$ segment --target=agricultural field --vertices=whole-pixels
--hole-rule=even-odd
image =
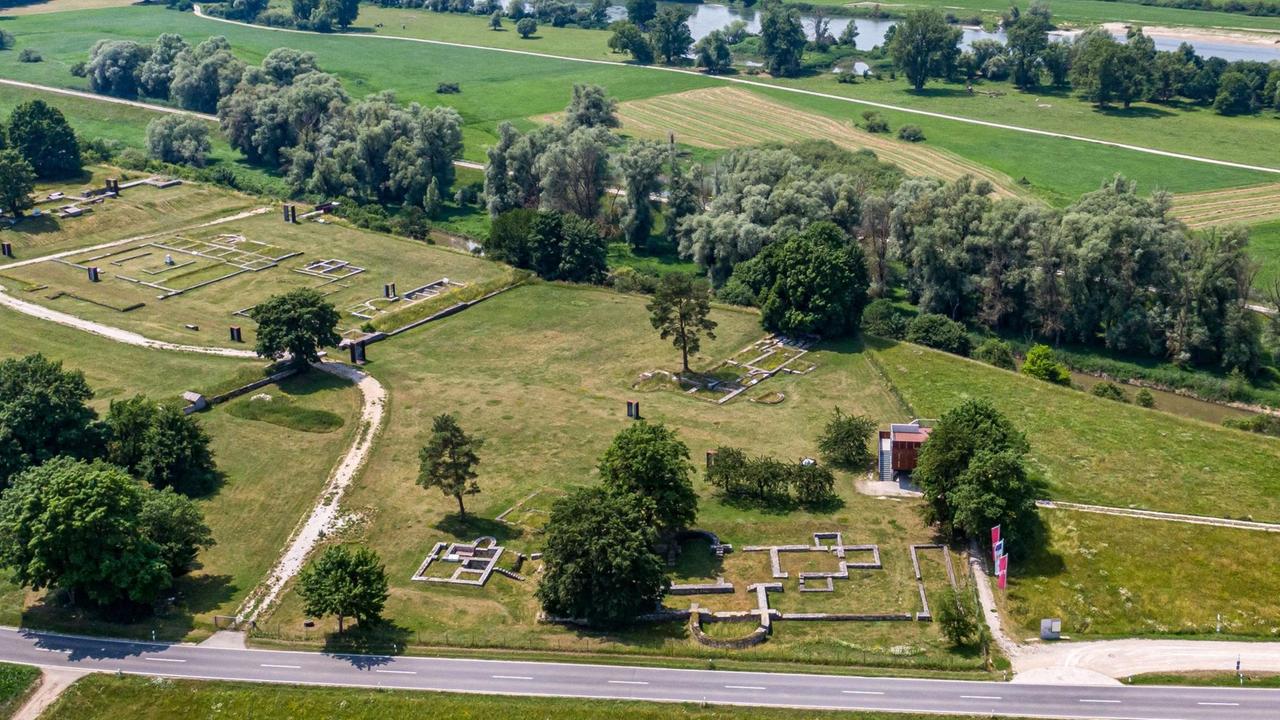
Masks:
[[[964,175],[989,180],[1003,197],[1018,194],[1020,189],[1011,178],[948,152],[923,144],[908,143],[883,134],[873,134],[859,128],[850,121],[841,121],[814,113],[800,111],[758,93],[734,87],[719,87],[622,103],[618,109],[623,134],[665,142],[672,134],[680,144],[719,150],[768,143],[787,143],[811,139],[826,139],[850,151],[869,149],[883,160],[896,164],[909,174],[953,180]]]
[[[1195,193],[1178,194],[1173,197],[1173,214],[1192,228],[1230,224],[1251,224],[1280,219],[1280,182],[1250,187]]]
[[[1057,386],[948,354],[905,343],[887,345],[877,342],[875,353],[890,380],[913,409],[912,416],[934,418],[967,397],[986,397],[1026,433],[1031,446],[1030,463],[1046,484],[1046,494],[1053,499],[1115,506],[1271,521],[1280,520],[1280,474],[1266,469],[1276,467],[1280,446],[1275,440],[1155,410],[1099,399],[1080,391]]]
[[[421,242],[354,229],[338,221],[283,223],[279,206],[262,207],[261,211],[205,227],[171,224],[172,229],[104,247],[94,247],[41,262],[0,269],[0,282],[18,297],[152,337],[198,343],[232,345],[227,327],[242,326],[244,343],[252,344],[253,324],[246,311],[267,298],[295,288],[312,287],[326,296],[342,313],[340,329],[354,332],[367,323],[377,324],[390,313],[503,275],[502,266]],[[115,217],[116,205],[130,201],[136,191],[148,198],[177,190],[212,196],[214,204],[241,196],[209,187],[185,183],[175,188],[125,189],[120,200],[107,199],[87,216],[60,220],[66,243],[79,239],[70,230],[86,219],[121,234]],[[99,282],[89,280],[90,267],[99,267]],[[395,293],[388,298],[386,284],[396,283]],[[202,206],[190,202],[190,213]]]
[[[446,693],[264,685],[183,680],[152,680],[140,677],[92,675],[74,684],[44,716],[48,720],[113,720],[124,716],[140,720],[163,720],[185,716],[253,717],[257,720],[289,720],[300,717],[320,717],[347,720],[381,720],[385,718],[421,717],[471,719],[499,717],[512,720],[540,720],[551,717],[569,720],[795,720],[961,720],[948,716],[866,712],[825,712],[805,710],[704,706],[618,701],[450,694]]]
[[[312,505],[331,468],[350,441],[358,425],[359,393],[351,386],[324,374],[314,373],[263,388],[255,394],[271,396],[271,401],[243,397],[196,416],[213,440],[211,448],[224,479],[214,492],[198,499],[217,544],[199,555],[199,569],[177,582],[178,605],[147,623],[116,624],[83,616],[40,596],[0,580],[0,623],[81,632],[98,632],[115,636],[149,637],[153,629],[161,639],[200,639],[213,631],[212,616],[233,614],[244,597],[269,570],[293,527]],[[95,393],[93,404],[101,416],[112,401],[143,393],[159,400],[175,400],[180,392],[193,389],[209,394],[232,388],[263,375],[260,362],[149,350],[126,345],[5,310],[0,311],[0,359],[37,352],[62,360],[67,368],[82,370]],[[285,399],[294,408],[325,416],[327,423],[319,428],[289,421],[301,412],[278,414],[267,420],[242,419],[239,406]]]
[[[67,72],[98,38],[111,37],[148,41],[161,31],[179,32],[194,40],[213,34],[225,34],[241,57],[254,63],[275,46],[286,45],[316,52],[321,67],[340,75],[355,97],[391,87],[401,100],[453,105],[464,117],[465,158],[483,161],[483,146],[493,142],[497,122],[551,113],[563,108],[573,81],[602,84],[621,102],[722,85],[725,80],[661,69],[532,56],[514,51],[564,53],[602,60],[607,32],[562,28],[544,50],[538,40],[520,41],[512,31],[496,32],[485,29],[485,19],[407,10],[368,10],[404,16],[379,15],[383,28],[364,15],[354,34],[321,36],[239,26],[153,8],[135,7],[82,13],[94,20],[70,30],[57,14],[15,18],[9,25],[20,47],[37,47],[47,59],[39,64],[21,64],[8,54],[0,56],[0,74],[33,82],[84,89],[85,83]],[[1010,91],[997,98],[968,96],[961,86],[935,85],[922,94],[908,93],[902,82],[876,81],[840,86],[828,72],[796,80],[758,81],[1053,131],[1086,132],[1093,137],[1251,162],[1259,159],[1240,148],[1266,145],[1266,118],[1222,118],[1205,109],[1170,110],[1141,106],[1129,111],[1099,112],[1071,97],[1044,98]],[[1268,174],[1137,153],[1132,151],[894,111],[883,112],[894,128],[910,122],[924,128],[927,145],[1021,182],[1027,190],[1061,206],[1117,171],[1138,180],[1143,188],[1195,191],[1274,181]],[[867,106],[826,98],[769,90],[770,97],[792,109],[816,112],[844,123],[854,121]],[[378,38],[373,31],[392,32],[400,30],[433,42]],[[441,96],[434,92],[438,82],[459,82],[461,94]],[[472,47],[437,45],[434,41],[476,45]],[[420,70],[406,77],[401,68],[411,66]]]
[[[1220,613],[1222,635],[1274,640],[1280,632],[1280,610],[1273,600],[1280,592],[1280,581],[1270,560],[1280,551],[1280,538],[1272,533],[1109,516],[1063,510],[1040,510],[1048,532],[1048,546],[1024,561],[1012,561],[1008,593],[997,593],[1013,637],[1034,636],[1043,617],[1062,618],[1064,633],[1076,638],[1188,635],[1214,636]]]
[[[385,561],[393,584],[386,614],[393,626],[379,630],[380,641],[423,645],[685,657],[713,656],[746,662],[780,661],[974,671],[981,660],[950,653],[932,623],[779,623],[770,641],[749,651],[714,651],[695,643],[679,621],[617,635],[597,634],[536,623],[534,562],[524,563],[525,583],[495,574],[482,589],[409,580],[436,542],[469,542],[483,535],[494,536],[507,552],[536,552],[545,515],[555,497],[569,488],[597,482],[596,462],[614,434],[625,425],[624,400],[640,400],[643,417],[676,427],[698,466],[707,450],[726,443],[791,461],[816,454],[815,439],[834,406],[887,421],[904,414],[866,356],[847,344],[805,355],[818,367],[807,375],[774,376],[726,405],[716,406],[676,392],[630,390],[640,373],[679,366],[679,353],[649,327],[643,298],[583,287],[536,283],[504,294],[459,314],[378,345],[368,369],[390,390],[389,419],[365,471],[349,490],[343,504],[363,520],[341,539],[370,544]],[[852,578],[833,595],[798,593],[793,581],[770,599],[789,611],[823,608],[853,612],[913,612],[919,610],[907,545],[932,541],[912,502],[871,497],[855,493],[850,475],[839,478],[840,506],[832,510],[777,512],[723,504],[700,480],[699,523],[736,547],[720,564],[691,544],[675,572],[686,578],[723,576],[738,587],[732,596],[670,597],[671,607],[686,607],[691,599],[711,609],[737,609],[748,602],[744,584],[769,579],[768,554],[739,551],[745,545],[812,543],[811,533],[840,530],[846,544],[879,543],[885,569]],[[468,498],[470,519],[460,523],[453,498],[416,486],[417,454],[433,415],[455,412],[464,428],[483,437],[479,481],[482,494]],[[706,340],[693,365],[707,369],[763,336],[755,313],[718,307],[716,340]],[[259,621],[260,640],[319,643],[332,628],[327,618],[305,629],[298,597],[290,591],[273,614]],[[921,556],[930,593],[948,582],[936,557]],[[775,391],[786,396],[780,404],[753,403],[750,399]],[[716,627],[715,632],[746,634],[751,627]]]

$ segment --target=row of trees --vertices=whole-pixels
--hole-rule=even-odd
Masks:
[[[830,504],[835,498],[835,477],[830,469],[814,462],[787,463],[770,457],[748,457],[741,449],[721,446],[716,451],[715,458],[707,472],[707,481],[728,499],[775,507],[792,503],[810,507],[819,507]]]
[[[1154,41],[1137,28],[1131,29],[1125,42],[1117,41],[1108,30],[1098,27],[1087,29],[1072,41],[1050,41],[1049,32],[1054,28],[1048,7],[1035,1],[1025,13],[1013,8],[1002,18],[1008,41],[977,40],[966,51],[960,51],[961,30],[949,25],[940,11],[929,9],[915,11],[894,27],[885,49],[915,89],[920,91],[930,79],[951,79],[962,73],[970,79],[980,75],[992,80],[1010,79],[1018,88],[1034,89],[1046,81],[1057,87],[1071,86],[1081,97],[1103,107],[1117,102],[1128,108],[1135,101],[1171,102],[1178,98],[1211,105],[1221,114],[1251,113],[1267,107],[1280,108],[1280,67],[1257,61],[1230,62],[1216,57],[1203,58],[1186,42],[1174,51],[1156,51]]]
[[[1133,184],[1118,176],[1059,212],[1034,203],[1013,199],[992,200],[984,184],[962,179],[946,184],[930,179],[906,180],[891,196],[882,238],[863,238],[866,244],[888,241],[885,256],[872,255],[872,265],[900,260],[906,269],[905,286],[922,311],[994,329],[1027,331],[1052,340],[1068,340],[1128,353],[1166,358],[1178,363],[1255,372],[1264,360],[1260,325],[1245,306],[1255,270],[1247,253],[1248,235],[1243,229],[1192,232],[1170,215],[1169,196],[1158,193],[1146,199],[1137,195]]]
[[[138,607],[153,603],[175,578],[190,571],[198,552],[214,541],[199,509],[186,495],[210,491],[218,478],[207,435],[196,422],[175,408],[140,396],[112,404],[102,420],[88,404],[93,394],[83,376],[37,354],[0,362],[0,507],[0,562],[19,583],[34,590],[53,588],[65,590],[73,603],[84,602],[92,606]]]

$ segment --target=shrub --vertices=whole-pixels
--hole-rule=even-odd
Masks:
[[[1092,388],[1091,393],[1094,396],[1128,404],[1129,399],[1124,390],[1116,383],[1109,381],[1104,381],[1097,384]]]
[[[871,441],[877,429],[877,423],[864,415],[846,415],[837,407],[828,421],[818,444],[822,456],[828,463],[850,470],[858,470],[870,465],[874,457],[871,448]]]
[[[116,157],[116,163],[123,169],[141,171],[146,169],[148,165],[148,160],[144,152],[136,148],[129,147],[122,150]]]
[[[43,58],[39,52],[31,48],[24,48],[19,54],[18,58],[20,62],[29,63],[37,63],[41,62]]]
[[[297,26],[297,23],[291,12],[282,8],[272,8],[261,13],[257,16],[255,23],[269,27],[288,28],[293,28]]]
[[[12,33],[7,30],[0,29],[0,50],[6,50],[13,47],[15,39]]]
[[[1156,404],[1153,394],[1147,388],[1140,388],[1135,395],[1135,403],[1140,406],[1146,408],[1155,408]]]
[[[1036,344],[1028,350],[1025,361],[1022,367],[1022,373],[1044,381],[1066,386],[1070,386],[1070,376],[1068,368],[1056,359],[1053,350],[1046,345]]]
[[[197,167],[202,167],[211,148],[208,125],[203,121],[188,117],[175,115],[164,115],[149,122],[146,129],[146,140],[149,156],[164,162],[193,165]]]
[[[864,129],[869,132],[874,133],[885,133],[889,132],[890,128],[886,120],[877,111],[865,111],[861,114],[864,120]]]
[[[1280,417],[1266,413],[1262,413],[1242,418],[1229,418],[1223,421],[1223,426],[1276,437],[1280,437]]]
[[[863,311],[862,320],[862,328],[865,333],[889,339],[903,339],[906,334],[908,322],[904,316],[890,300],[884,299],[877,299],[869,304]]]
[[[968,356],[970,351],[970,338],[963,325],[940,314],[921,314],[908,323],[906,337],[908,341],[963,356]]]
[[[902,140],[910,142],[920,142],[926,139],[921,127],[914,125],[905,125],[900,127],[897,133],[897,137]]]
[[[459,84],[455,82],[442,82],[437,84],[436,93],[439,94],[457,94],[461,92]]]
[[[997,367],[1008,370],[1016,370],[1016,364],[1011,346],[1005,341],[995,338],[988,338],[979,345],[973,352],[973,358]]]
[[[530,17],[524,17],[516,23],[516,29],[521,38],[527,39],[536,33],[538,28],[536,20]]]
[[[722,302],[743,306],[754,306],[758,304],[758,298],[751,288],[740,278],[736,276],[731,276],[722,287],[715,291],[716,298]]]

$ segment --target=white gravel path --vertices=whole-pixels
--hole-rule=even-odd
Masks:
[[[382,426],[386,401],[386,392],[383,386],[370,375],[350,366],[329,362],[314,365],[320,369],[353,382],[361,390],[363,401],[360,424],[353,444],[332,471],[317,503],[303,523],[296,529],[286,547],[285,551],[268,576],[245,600],[237,614],[241,622],[253,622],[276,600],[285,586],[301,569],[314,548],[335,525],[339,518],[340,500],[345,490],[364,463]]]

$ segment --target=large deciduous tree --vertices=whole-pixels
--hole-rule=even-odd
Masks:
[[[210,445],[211,439],[194,417],[186,415],[171,405],[156,402],[141,394],[129,399],[112,402],[103,423],[106,450],[105,459],[128,470],[158,489],[172,488],[186,495],[200,494],[211,490],[218,476]]]
[[[570,102],[565,110],[564,127],[570,131],[580,128],[616,128],[621,125],[616,113],[617,103],[601,86],[589,84],[576,83],[573,87]]]
[[[206,113],[214,113],[220,99],[230,94],[239,82],[246,65],[232,54],[229,42],[222,35],[210,38],[194,47],[181,51],[174,61],[170,92],[171,97],[184,108]]]
[[[632,424],[617,434],[601,459],[599,467],[604,486],[613,492],[635,494],[650,501],[651,522],[663,536],[692,524],[697,515],[697,497],[691,482],[692,466],[689,461],[689,450],[673,430],[660,423],[649,423],[643,420]]]
[[[35,189],[36,174],[34,168],[16,149],[2,149],[0,153],[0,206],[14,217],[21,217],[25,211],[35,206],[32,196]]]
[[[932,8],[913,10],[898,24],[887,49],[895,64],[917,91],[922,90],[929,78],[944,78],[950,75],[954,68],[959,54],[958,46],[962,33],[960,29],[949,26],[940,10]]]
[[[28,161],[39,178],[64,178],[79,174],[83,165],[78,141],[73,130],[61,111],[41,100],[32,100],[18,105],[11,113],[7,130],[8,146],[17,151]]]
[[[922,488],[926,501],[926,520],[940,524],[949,533],[972,538],[983,537],[992,525],[1001,524],[1006,537],[1015,539],[1011,546],[1027,552],[1026,541],[1032,540],[1037,519],[1035,510],[1036,488],[1027,475],[1023,458],[1029,448],[1026,438],[986,400],[967,400],[943,414],[922,447],[912,479]]]
[[[6,484],[12,476],[30,466],[43,463],[58,455],[88,457],[96,451],[99,440],[93,424],[96,417],[95,411],[87,405],[93,394],[81,372],[64,370],[60,361],[51,361],[38,354],[0,361],[0,486]]]
[[[553,616],[580,619],[594,626],[615,627],[633,622],[637,616],[655,609],[670,585],[663,563],[653,549],[657,536],[649,521],[652,513],[649,501],[633,494],[613,493],[599,487],[577,490],[556,503],[546,526],[543,553],[543,571],[536,594],[545,612]]]
[[[653,203],[651,197],[662,190],[661,174],[666,158],[666,148],[655,142],[642,140],[630,143],[616,161],[623,179],[624,199],[624,210],[621,224],[624,236],[633,248],[644,248],[649,241],[654,222]]]
[[[305,614],[312,617],[337,616],[339,634],[345,630],[345,618],[354,617],[362,628],[379,621],[388,595],[388,583],[385,567],[375,552],[365,547],[359,547],[352,551],[345,546],[338,545],[328,547],[300,573],[298,584],[299,594],[303,601]]]
[[[425,488],[437,487],[445,494],[454,498],[458,504],[459,517],[465,519],[466,513],[463,496],[480,493],[480,488],[475,479],[477,475],[475,468],[480,462],[477,451],[482,445],[482,439],[468,435],[452,414],[442,414],[433,419],[431,436],[420,452],[420,464],[418,484]]]
[[[182,36],[174,33],[164,33],[158,37],[145,61],[138,70],[138,85],[142,93],[150,97],[168,98],[177,58],[182,52],[189,49],[189,45]]]
[[[150,54],[148,48],[134,41],[116,40],[99,40],[92,46],[85,70],[91,89],[97,93],[122,97],[135,97],[139,91],[139,75]]]
[[[681,8],[669,6],[663,8],[649,24],[651,41],[655,51],[667,65],[681,63],[693,44],[693,38],[688,24],[689,12]]]
[[[173,581],[167,562],[171,558],[157,542],[148,536],[140,520],[149,490],[119,468],[99,461],[91,464],[61,456],[19,475],[11,487],[0,496],[0,563],[11,571],[16,582],[35,591],[55,586],[69,590],[74,601],[86,600],[100,607],[124,601],[140,604],[150,603]]]
[[[766,68],[772,76],[794,76],[799,70],[802,57],[807,41],[799,13],[796,9],[787,6],[780,2],[772,2],[766,9],[761,23],[760,40]]]
[[[312,288],[300,288],[281,295],[274,296],[253,308],[249,314],[258,324],[255,351],[262,357],[274,359],[289,355],[293,363],[304,369],[311,363],[319,360],[318,350],[323,347],[337,345],[341,339],[335,330],[340,317],[335,307]]]
[[[211,147],[208,125],[203,120],[175,115],[164,115],[151,120],[146,127],[146,143],[149,156],[161,161],[203,167]]]
[[[671,338],[675,347],[681,350],[683,372],[689,372],[689,354],[699,352],[702,334],[714,340],[717,323],[709,318],[710,310],[710,296],[709,285],[703,280],[696,280],[686,273],[673,272],[665,275],[659,280],[653,299],[647,306],[651,323],[663,339]]]

